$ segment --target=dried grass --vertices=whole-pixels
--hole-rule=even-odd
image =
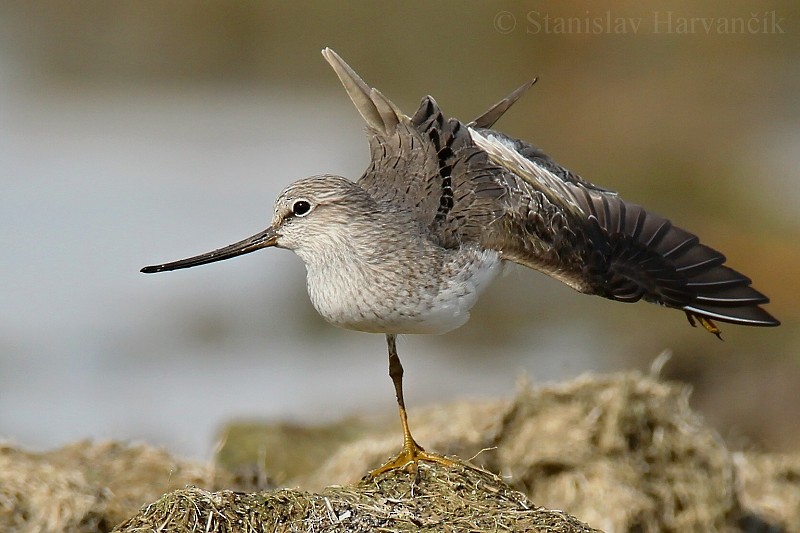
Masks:
[[[487,532],[506,531],[524,531],[548,533],[580,533],[596,531],[563,512],[536,508],[524,495],[510,489],[498,478],[490,473],[466,466],[453,469],[434,464],[421,464],[415,473],[397,471],[386,473],[374,481],[363,481],[354,485],[330,487],[316,494],[289,489],[258,493],[238,493],[227,491],[212,493],[193,488],[169,493],[115,530],[120,533],[151,531],[174,533],[186,531],[202,531],[210,533],[300,532],[451,531]]]
[[[503,479],[473,467],[449,469],[422,463],[417,477],[404,471],[387,473],[374,482],[362,482],[359,477],[394,453],[399,437],[393,419],[380,426],[350,422],[318,428],[288,428],[284,424],[239,426],[230,430],[217,466],[195,464],[144,445],[81,442],[48,453],[32,453],[9,446],[0,447],[0,532],[105,533],[124,520],[118,532],[231,531],[590,531],[580,520],[607,532],[678,532],[690,531],[800,532],[800,456],[730,452],[720,438],[688,406],[689,388],[633,373],[606,376],[588,376],[557,386],[522,389],[512,401],[465,402],[411,412],[411,423],[419,440],[435,451],[472,458],[486,470],[501,473]],[[304,490],[274,490],[277,479],[284,486],[300,486]]]

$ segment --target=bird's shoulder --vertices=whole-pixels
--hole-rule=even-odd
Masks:
[[[477,242],[483,230],[502,214],[501,200],[506,192],[496,174],[500,170],[490,159],[485,151],[474,142],[468,126],[455,118],[446,117],[432,97],[426,96],[413,116],[404,116],[390,132],[370,132],[371,163],[357,183],[366,190],[378,201],[411,210],[421,225],[426,227],[433,240],[446,247],[454,247],[466,242]]]

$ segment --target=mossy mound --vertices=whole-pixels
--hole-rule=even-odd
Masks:
[[[214,531],[449,531],[592,531],[584,522],[605,531],[642,532],[716,531],[725,532],[800,532],[800,455],[733,452],[688,406],[689,388],[633,373],[604,376],[586,376],[557,386],[523,387],[513,400],[474,401],[413,411],[409,414],[416,438],[432,451],[468,458],[481,467],[446,468],[423,462],[416,472],[394,471],[364,482],[362,476],[397,451],[400,433],[392,416],[378,424],[350,420],[318,428],[268,424],[233,424],[227,431],[217,464],[202,465],[179,459],[145,445],[82,442],[47,453],[33,453],[7,445],[0,448],[0,531],[87,533],[118,531]]]
[[[596,531],[563,512],[537,508],[522,494],[512,490],[495,475],[472,467],[447,468],[433,463],[422,463],[414,472],[394,471],[386,473],[373,480],[366,480],[353,485],[329,487],[318,493],[287,489],[254,493],[240,493],[225,491],[213,493],[194,488],[171,492],[145,508],[137,515],[114,530],[119,533],[135,533],[143,531],[157,531],[165,533],[200,531],[215,533],[271,531],[278,532],[473,531],[523,531],[547,533],[586,533]]]

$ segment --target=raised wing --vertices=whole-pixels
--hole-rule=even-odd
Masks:
[[[322,52],[336,72],[368,126],[372,162],[358,183],[378,201],[411,213],[438,244],[452,249],[469,242],[500,251],[504,258],[544,272],[582,292],[624,302],[645,300],[685,310],[691,322],[697,317],[710,332],[719,333],[710,318],[744,325],[771,326],[780,323],[759,306],[769,299],[750,286],[750,279],[724,265],[725,256],[701,243],[695,235],[671,225],[670,221],[591,183],[555,163],[537,147],[489,129],[535,81],[526,83],[468,125],[445,117],[432,97],[425,97],[413,117],[406,116],[380,92],[370,87],[331,49]]]
[[[404,114],[378,91],[369,87],[333,50],[327,49],[322,53],[336,72],[358,110],[367,123],[372,162],[358,182],[377,200],[408,211],[415,217],[438,244],[447,247],[456,247],[465,242],[478,242],[488,227],[503,214],[501,198],[506,192],[496,177],[496,166],[490,162],[484,151],[474,144],[467,127],[455,119],[446,119],[433,98],[425,96],[413,118]],[[531,84],[527,84],[479,118],[484,123],[494,122]]]
[[[624,302],[634,302],[642,299],[686,311],[691,323],[697,317],[710,332],[720,333],[709,319],[753,326],[774,326],[780,323],[760,306],[770,299],[750,286],[751,279],[724,265],[725,255],[700,243],[697,236],[673,225],[669,220],[622,199],[614,193],[592,185],[573,173],[559,166],[536,149],[522,142],[490,130],[471,130],[473,139],[503,171],[499,179],[505,183],[508,191],[506,213],[498,223],[499,227],[485,236],[485,245],[501,250],[507,259],[544,271],[582,292]]]

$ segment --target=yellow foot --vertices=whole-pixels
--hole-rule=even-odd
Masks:
[[[384,473],[392,470],[403,469],[412,464],[416,466],[419,461],[435,462],[448,467],[452,467],[460,465],[461,463],[447,458],[441,455],[427,452],[421,447],[415,443],[411,446],[405,445],[399,454],[380,467],[369,472],[368,478],[373,479]]]
[[[710,333],[714,334],[718,339],[722,340],[720,328],[711,320],[705,317],[686,311],[686,315],[689,322],[692,327],[696,327],[695,319]]]

